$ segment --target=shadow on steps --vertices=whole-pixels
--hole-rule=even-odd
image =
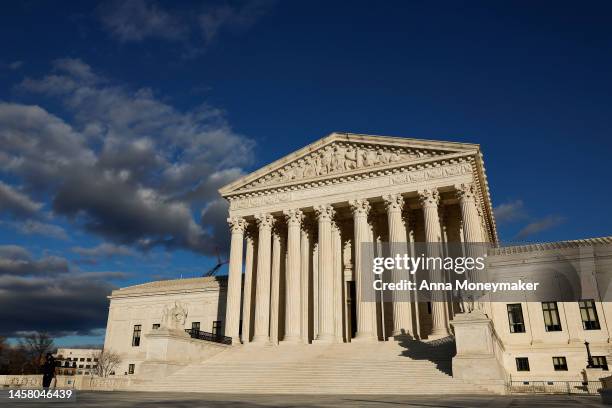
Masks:
[[[403,348],[401,355],[416,360],[428,360],[434,363],[437,369],[452,377],[452,359],[456,354],[456,347],[454,338],[451,336],[437,340],[428,342],[424,342],[405,336],[401,336],[398,342],[399,346]]]

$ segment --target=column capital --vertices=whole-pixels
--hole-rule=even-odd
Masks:
[[[358,200],[354,200],[348,201],[354,216],[367,216],[371,208],[371,206],[368,200],[364,199],[360,199]]]
[[[332,205],[319,205],[314,208],[316,216],[319,221],[323,221],[327,220],[331,221],[332,217],[335,215],[335,211]]]
[[[404,199],[402,195],[398,193],[399,194],[391,194],[382,196],[383,201],[388,212],[397,211],[401,212],[403,208],[404,204]]]
[[[434,189],[426,189],[418,191],[418,197],[420,202],[423,207],[437,207],[439,203],[440,197],[439,193],[437,189],[433,188]]]
[[[245,219],[241,217],[232,217],[227,219],[227,221],[233,234],[236,233],[243,234],[245,231],[247,227],[247,223]]]
[[[459,200],[474,200],[475,198],[475,193],[476,191],[474,186],[473,183],[462,183],[460,184],[456,184],[455,187],[456,192],[455,190],[456,195]]]
[[[258,214],[254,216],[255,219],[259,228],[270,228],[274,225],[275,221],[274,217],[270,214],[264,214],[266,213],[262,214]]]
[[[299,209],[291,209],[283,211],[283,213],[286,219],[288,225],[300,225],[304,219],[304,215],[303,212]]]

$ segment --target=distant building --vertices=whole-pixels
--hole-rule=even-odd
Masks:
[[[98,362],[97,356],[101,351],[101,349],[90,349],[68,348],[58,348],[57,352],[54,357],[56,358],[57,364],[57,375],[94,375]]]

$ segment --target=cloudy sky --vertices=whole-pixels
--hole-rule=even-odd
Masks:
[[[14,337],[26,330],[46,330],[58,337],[57,344],[101,344],[110,289],[156,279],[201,276],[227,253],[226,206],[215,191],[230,181],[335,130],[480,143],[484,152],[501,238],[505,241],[547,241],[611,235],[612,217],[608,217],[612,103],[612,10],[604,3],[591,2],[584,9],[573,3],[470,3],[469,7],[457,3],[389,2],[374,8],[373,3],[240,1],[172,2],[132,0],[125,1],[60,3],[30,1],[1,6],[0,31],[4,40],[0,53],[0,335]]]

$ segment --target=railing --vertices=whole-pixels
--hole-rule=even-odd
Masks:
[[[232,338],[218,334],[211,333],[203,331],[192,329],[185,329],[185,332],[189,334],[192,338],[197,339],[209,341],[223,344],[230,345],[232,344]]]
[[[597,395],[598,391],[602,386],[600,381],[538,381],[526,380],[524,381],[509,381],[508,386],[509,393],[543,394],[574,394]]]

